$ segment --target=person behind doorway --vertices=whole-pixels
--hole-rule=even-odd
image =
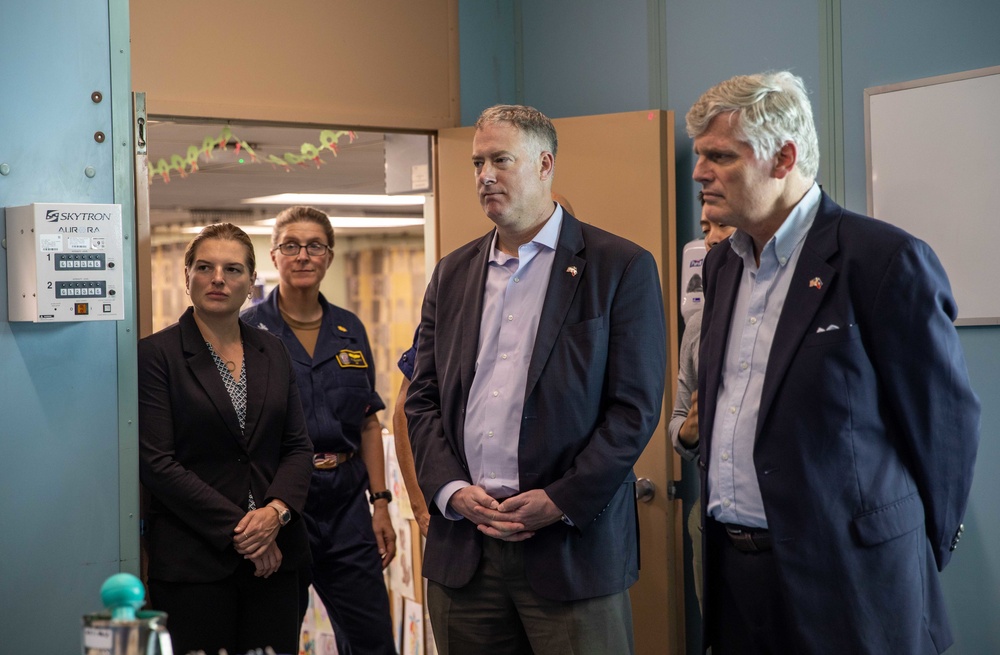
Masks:
[[[557,147],[556,131],[547,117],[531,107],[503,105],[485,110],[476,123],[472,159],[481,205],[497,229],[441,259],[425,292],[414,375],[405,406],[419,483],[432,513],[422,568],[428,580],[427,602],[437,646],[443,655],[474,653],[628,653],[634,651],[628,588],[638,578],[638,548],[633,466],[658,423],[665,380],[666,332],[659,276],[652,254],[631,242],[581,222],[550,199]]]
[[[249,236],[230,223],[208,226],[190,243],[185,254],[185,286],[193,304],[175,324],[138,342],[138,415],[141,482],[149,492],[148,572],[151,607],[167,612],[175,651],[242,652],[270,647],[279,652],[298,652],[298,570],[309,565],[308,541],[301,517],[312,471],[312,452],[289,354],[281,341],[239,321],[239,311],[255,280],[255,256]]]
[[[693,461],[697,458],[699,441],[697,391],[698,383],[698,366],[701,324],[701,305],[686,320],[680,347],[679,360],[678,387],[672,414],[668,426],[668,431],[675,449],[686,461]],[[701,504],[700,499],[696,499],[690,511],[687,526],[692,545],[692,566],[696,595],[700,607],[702,600],[702,571]],[[707,252],[724,240],[731,236],[735,228],[709,220],[704,213],[704,197],[699,192],[699,199],[702,205],[700,224]]]
[[[244,320],[281,338],[290,352],[315,453],[313,473],[304,512],[313,558],[311,581],[334,626],[341,653],[382,655],[395,652],[387,592],[382,573],[395,554],[395,536],[387,509],[392,494],[386,489],[381,429],[376,413],[385,407],[375,388],[375,369],[366,330],[356,315],[327,301],[318,289],[334,257],[334,232],[327,215],[314,208],[295,205],[279,213],[272,234],[271,258],[279,275],[279,284],[262,302],[244,312]],[[300,618],[304,617],[309,579],[302,580]]]
[[[702,499],[705,510],[705,646],[715,653],[940,653],[952,643],[939,578],[960,538],[978,444],[980,404],[971,388],[954,321],[958,311],[945,272],[930,246],[894,226],[844,210],[814,183],[820,157],[811,108],[802,80],[787,71],[734,77],[707,90],[686,115],[696,157],[693,179],[702,186],[707,218],[738,228],[734,235],[707,254],[704,269],[705,300],[699,368],[700,466],[705,472]]]
[[[418,344],[418,331],[415,331],[412,346],[401,355],[397,365],[403,375],[393,414],[393,424],[394,446],[397,460],[415,520],[423,537],[427,537],[430,520],[427,504],[420,489],[417,479],[404,406],[413,372]]]

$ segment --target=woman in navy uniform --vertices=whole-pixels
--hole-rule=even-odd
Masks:
[[[333,259],[334,234],[327,215],[311,207],[294,206],[280,212],[273,230],[271,256],[279,275],[279,285],[262,302],[244,313],[244,320],[281,338],[290,352],[315,453],[310,490],[303,514],[309,537],[313,559],[311,582],[324,604],[337,633],[340,652],[356,655],[395,653],[388,601],[382,570],[395,555],[395,538],[387,508],[392,496],[386,488],[381,428],[375,412],[386,407],[375,390],[375,370],[365,328],[355,314],[329,303],[318,289]],[[300,597],[306,601],[309,580],[303,580]],[[371,512],[366,490],[375,509]]]

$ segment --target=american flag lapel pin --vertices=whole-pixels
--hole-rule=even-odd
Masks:
[[[573,278],[577,275],[578,271],[577,267],[573,266],[569,266],[566,270],[566,272],[570,274]]]
[[[813,277],[809,282],[809,288],[821,289],[823,285],[821,278],[817,277]]]

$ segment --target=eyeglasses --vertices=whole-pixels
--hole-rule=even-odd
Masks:
[[[300,244],[296,242],[286,242],[272,248],[272,252],[276,250],[281,252],[284,256],[297,256],[302,248],[305,248],[306,252],[309,256],[318,257],[332,251],[331,247],[325,244],[317,242],[311,242],[305,245]]]

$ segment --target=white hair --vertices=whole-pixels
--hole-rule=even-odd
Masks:
[[[686,126],[689,137],[695,138],[705,132],[713,119],[720,114],[733,112],[740,135],[752,148],[758,159],[773,157],[785,143],[794,142],[797,152],[797,168],[806,179],[815,179],[819,164],[819,148],[811,106],[802,79],[787,71],[780,71],[733,77],[712,87],[701,96],[686,115]]]

